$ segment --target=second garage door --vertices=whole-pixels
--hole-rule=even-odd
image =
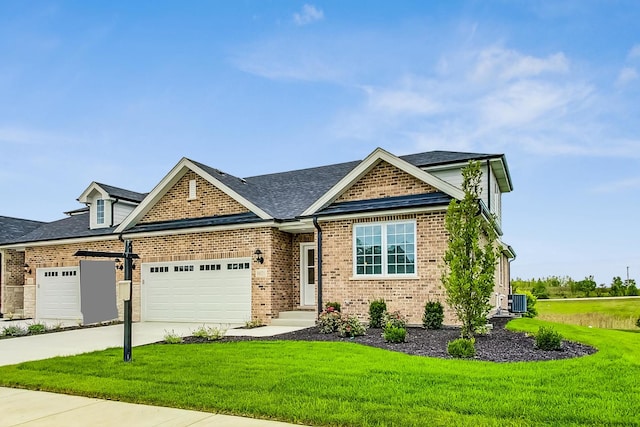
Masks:
[[[150,321],[197,322],[220,323],[243,323],[251,318],[251,258],[239,258],[235,259],[155,263],[142,263],[142,320]]]

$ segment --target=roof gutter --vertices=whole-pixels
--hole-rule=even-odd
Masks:
[[[317,264],[318,281],[317,279],[318,286],[317,299],[318,297],[317,305],[318,311],[318,315],[323,312],[322,289],[322,269],[323,265],[322,260],[322,247],[323,239],[322,230],[318,222],[317,216],[313,216],[313,223],[318,233],[317,246],[317,256],[318,260]]]

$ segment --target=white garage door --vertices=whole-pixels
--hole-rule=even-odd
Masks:
[[[151,321],[163,321],[225,323],[243,323],[251,318],[251,258],[234,259],[154,263],[142,263],[142,320]]]
[[[36,271],[36,318],[41,319],[82,320],[80,292],[80,276],[78,267],[60,267],[58,268],[38,268]]]

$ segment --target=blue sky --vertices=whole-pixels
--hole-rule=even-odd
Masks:
[[[613,275],[640,277],[640,229],[636,220],[640,206],[640,5],[635,1],[458,1],[426,2],[316,1],[101,1],[0,1],[0,215],[52,221],[79,206],[75,200],[92,180],[143,192],[149,191],[184,155],[241,177],[361,159],[379,146],[397,155],[440,149],[506,154],[516,191],[503,196],[505,241],[518,251],[511,275],[525,278],[551,275],[594,276],[598,283],[610,283]]]

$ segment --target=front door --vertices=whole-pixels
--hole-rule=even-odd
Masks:
[[[315,249],[315,243],[305,243],[301,245],[301,262],[300,271],[301,287],[300,285],[301,293],[300,301],[302,306],[314,306],[316,302],[316,272]]]

